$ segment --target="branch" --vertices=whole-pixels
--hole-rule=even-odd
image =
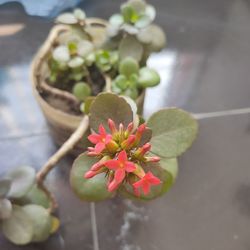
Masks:
[[[37,183],[40,188],[46,193],[51,202],[51,206],[49,210],[51,212],[53,212],[57,206],[57,204],[55,200],[53,195],[51,193],[45,186],[43,182],[48,174],[65,155],[68,154],[79,141],[81,139],[88,128],[89,123],[89,119],[87,115],[85,115],[81,121],[78,127],[75,131],[69,138],[58,150],[55,154],[51,156],[41,169],[38,171],[37,176]]]

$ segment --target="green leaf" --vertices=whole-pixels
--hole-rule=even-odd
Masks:
[[[114,82],[115,80],[115,87],[116,85],[119,89],[124,90],[128,87],[128,83],[127,78],[123,75],[119,75],[115,78]]]
[[[136,87],[129,87],[131,88],[127,88],[122,94],[127,96],[133,99],[134,100],[136,100],[138,96],[138,91]]]
[[[145,143],[150,142],[150,141],[152,137],[152,130],[150,128],[146,128],[144,132],[140,141],[139,146],[143,146]]]
[[[138,18],[138,14],[136,12],[133,8],[133,7],[126,3],[121,6],[121,12],[125,22],[129,23],[130,22],[134,23]]]
[[[77,51],[78,55],[82,57],[84,57],[91,53],[92,51],[93,53],[94,47],[93,43],[90,43],[92,42],[86,40],[82,40],[82,41],[78,43],[77,48],[78,46]]]
[[[0,199],[0,220],[3,219],[7,219],[11,217],[12,211],[12,206],[11,202],[7,199]]]
[[[13,171],[12,171],[8,173],[7,178],[10,178],[12,182],[12,183],[8,196],[12,198],[19,198],[25,195],[30,189],[33,185],[35,181],[35,172],[34,168],[26,166],[25,166],[14,169]]]
[[[76,9],[75,9],[73,13],[76,19],[80,20],[81,21],[85,20],[86,16],[85,12],[82,10],[78,8]]]
[[[85,114],[89,114],[90,110],[90,108],[95,98],[94,96],[90,96],[86,98],[84,104],[84,112]]]
[[[132,188],[130,184],[126,184],[121,188],[119,190],[119,192],[124,196],[128,198],[135,199],[135,200],[148,201],[154,199],[163,195],[171,188],[174,183],[178,173],[178,163],[176,158],[169,159],[163,158],[160,159],[162,160],[158,163],[148,163],[144,166],[143,167],[146,172],[150,171],[157,177],[162,181],[162,184],[156,186],[152,186],[149,194],[145,196],[142,192],[140,196],[140,197],[135,196]]]
[[[22,207],[14,205],[11,217],[9,219],[3,220],[2,225],[2,231],[6,238],[8,239],[15,244],[20,245],[24,245],[31,242],[33,235],[33,231],[34,229],[32,221],[30,217],[25,211]]]
[[[49,237],[51,229],[51,217],[48,211],[48,210],[41,206],[33,204],[31,204],[23,207],[23,209],[27,214],[30,218],[32,222],[33,226],[33,231],[32,242],[40,242],[44,241]]]
[[[139,76],[138,83],[139,87],[145,88],[148,87],[153,87],[159,84],[160,82],[160,77],[158,73],[153,69],[152,69],[145,67],[143,68],[141,68],[139,72]]]
[[[151,25],[146,28],[146,32],[150,32],[148,33],[151,34],[152,40],[151,39],[150,49],[153,51],[158,52],[163,49],[166,45],[166,37],[165,33],[162,28],[156,25]]]
[[[127,24],[128,23],[124,24],[121,26],[122,31],[123,30],[130,35],[135,35],[139,32],[138,28],[133,25]]]
[[[139,70],[139,66],[138,62],[133,58],[131,57],[127,57],[121,61],[119,67],[119,73],[126,76],[126,77],[130,77],[133,74],[137,74]]]
[[[168,109],[164,109],[157,112],[152,115],[147,122],[147,126],[152,129],[153,132],[151,142],[152,148],[152,152],[160,156],[169,158],[176,157],[180,155],[186,151],[192,144],[197,135],[198,129],[198,124],[196,120],[188,113],[180,109],[174,108],[170,108]]]
[[[118,127],[121,122],[124,126],[127,126],[132,120],[133,122],[133,113],[129,104],[123,98],[111,93],[101,93],[96,97],[91,106],[90,111],[90,126],[94,131],[98,131],[99,125],[101,124],[107,129],[108,129],[108,125],[107,123],[109,118],[113,120]]]
[[[71,68],[76,68],[81,66],[82,64],[83,66],[84,60],[84,59],[78,56],[76,57],[75,57],[68,62],[68,66]]]
[[[128,5],[132,7],[136,12],[140,14],[144,12],[146,7],[146,5],[145,1],[139,0],[129,0],[128,3]]]
[[[109,23],[114,26],[117,27],[121,26],[124,22],[124,19],[122,15],[118,14],[116,14],[112,15],[109,19]]]
[[[45,208],[49,208],[50,206],[50,201],[48,197],[44,191],[37,187],[36,183],[29,191],[28,193],[19,200],[18,200],[22,205],[33,204],[39,205],[44,207]]]
[[[76,17],[75,18],[74,14],[70,13],[64,13],[60,15],[59,15],[56,20],[56,22],[64,24],[76,24],[78,21]]]
[[[9,179],[3,178],[5,179],[0,180],[0,198],[5,197],[8,192],[9,192],[11,185],[11,180]]]
[[[127,57],[131,57],[138,61],[138,62],[141,60],[143,51],[143,47],[142,46],[134,36],[128,35],[120,42],[119,49],[119,56],[121,61]]]
[[[106,185],[107,180],[104,173],[99,174],[94,177],[90,179],[86,179],[85,180],[84,175],[91,167],[94,164],[98,161],[98,159],[91,157],[90,157],[85,154],[81,154],[74,162],[71,170],[70,177],[70,183],[72,188],[75,193],[81,200],[88,201],[93,201],[93,202],[107,199],[113,196],[113,193],[108,192],[107,187],[107,183]]]
[[[54,60],[58,61],[59,62],[68,62],[70,59],[70,54],[69,50],[67,46],[62,45],[57,47],[54,50],[52,55]]]
[[[152,21],[150,17],[146,15],[142,15],[135,24],[136,27],[139,28],[144,28],[148,26],[151,22]]]
[[[154,7],[153,6],[148,4],[146,7],[145,11],[145,15],[147,15],[150,19],[152,22],[154,20],[156,15],[156,11]]]
[[[91,90],[88,84],[84,82],[78,82],[80,83],[76,83],[73,88],[73,91],[72,91],[75,96],[76,96],[78,100],[83,101],[89,96],[91,95]]]

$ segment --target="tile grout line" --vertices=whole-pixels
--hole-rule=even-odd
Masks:
[[[95,204],[96,203],[92,202],[90,204],[90,208],[91,224],[92,229],[93,245],[93,249],[96,250],[100,250],[99,246],[98,235],[97,224],[96,217]]]
[[[193,113],[194,118],[199,119],[213,118],[218,117],[222,117],[234,115],[245,114],[250,114],[250,108],[243,108],[241,109],[237,109],[222,111],[213,112],[205,113]]]

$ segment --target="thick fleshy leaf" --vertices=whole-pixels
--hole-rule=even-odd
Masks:
[[[147,171],[145,172],[151,171],[155,176],[159,178],[162,182],[161,184],[156,186],[152,186],[149,194],[145,195],[141,192],[140,196],[135,196],[135,195],[131,186],[127,184],[120,188],[119,192],[126,197],[133,199],[144,201],[148,201],[156,198],[163,195],[164,194],[169,190],[174,183],[178,173],[178,163],[176,158],[169,159],[163,158],[162,157],[160,163],[149,163],[143,168]]]
[[[84,102],[84,112],[85,114],[89,114],[90,110],[90,108],[95,98],[94,96],[90,96],[86,98]]]
[[[148,4],[146,7],[145,11],[145,15],[147,15],[150,19],[152,22],[154,20],[156,15],[156,11],[154,7],[153,6]]]
[[[124,19],[122,15],[118,14],[115,14],[111,16],[109,20],[109,23],[114,26],[118,27],[120,26],[124,23]]]
[[[90,96],[91,92],[90,86],[87,83],[83,82],[78,82],[80,83],[76,83],[73,88],[73,91],[72,91],[74,95],[75,95],[78,100],[83,101],[89,96]]]
[[[84,60],[84,59],[78,56],[72,59],[68,62],[68,66],[72,68],[76,68],[81,66],[82,64],[83,66]]]
[[[56,61],[64,63],[69,61],[70,59],[70,55],[69,50],[67,46],[62,45],[60,46],[55,48],[52,55],[54,57],[52,58],[56,60]]]
[[[160,156],[169,158],[176,157],[180,155],[186,151],[192,144],[197,135],[198,129],[198,124],[196,120],[188,113],[180,109],[174,108],[170,108],[168,109],[164,109],[157,112],[152,115],[147,122],[147,126],[152,129],[153,132],[151,142],[152,147],[151,151],[156,154]]]
[[[105,173],[102,173],[95,176],[90,179],[86,179],[84,178],[84,174],[89,170],[91,166],[97,162],[99,160],[92,157],[90,157],[85,154],[81,154],[74,162],[71,170],[70,177],[70,183],[72,188],[75,193],[81,200],[88,201],[93,201],[93,202],[107,199],[113,196],[113,193],[108,192],[107,187],[107,178],[105,177]]]
[[[85,40],[83,40],[77,44],[77,51],[78,55],[81,55],[79,56],[84,57],[91,53],[94,49],[94,47],[93,43],[90,43],[92,42]]]
[[[127,57],[131,57],[138,61],[140,61],[142,57],[143,49],[142,45],[139,43],[137,39],[133,36],[128,35],[122,40],[119,46],[119,54],[120,60],[122,60]]]
[[[121,122],[124,126],[126,126],[131,122],[133,121],[133,113],[131,108],[129,104],[123,98],[111,93],[100,93],[95,99],[92,104],[90,108],[90,126],[94,131],[98,131],[99,125],[103,124],[106,129],[108,129],[108,119],[112,119],[118,127]]]
[[[148,30],[145,32],[149,32],[150,35],[151,33],[152,41],[151,39],[150,49],[157,52],[163,49],[166,45],[166,37],[165,33],[162,28],[156,25],[151,25],[146,28]]]
[[[8,173],[7,178],[10,178],[12,182],[10,190],[8,193],[8,197],[15,198],[19,198],[25,195],[30,189],[33,185],[35,181],[35,172],[34,168],[28,166],[25,166],[14,169],[13,171],[12,171]]]
[[[15,244],[20,245],[24,245],[30,243],[32,240],[34,230],[33,223],[30,217],[25,211],[22,207],[14,205],[11,217],[9,219],[3,220],[2,225],[2,231],[6,238],[8,239]]]
[[[48,210],[41,206],[33,204],[31,204],[23,207],[23,209],[28,215],[32,221],[33,227],[33,231],[32,242],[40,242],[44,241],[49,237],[51,228],[51,217],[48,211]]]
[[[11,180],[6,178],[2,179],[0,181],[0,198],[5,197],[3,196],[7,196],[6,195],[10,189],[11,185]]]
[[[25,205],[30,204],[34,204],[42,206],[45,208],[49,208],[50,206],[50,201],[48,198],[48,197],[44,191],[37,187],[36,183],[29,191],[25,196],[21,197],[21,199],[17,201],[21,203],[19,204]]]
[[[146,5],[145,1],[141,0],[130,0],[128,1],[128,5],[130,5],[136,12],[140,14],[144,12],[146,7]]]
[[[144,16],[141,16],[135,24],[136,27],[140,28],[144,28],[148,26],[151,22],[152,21],[150,17],[146,15],[142,15]]]
[[[149,87],[153,87],[159,84],[160,82],[160,77],[158,73],[153,69],[149,69],[151,68],[143,67],[145,68],[141,68],[139,72],[139,76],[138,83],[139,87],[145,88]]]
[[[121,12],[125,22],[130,23],[128,22],[133,22],[133,23],[137,20],[138,16],[138,15],[133,7],[126,3],[121,6]]]
[[[122,25],[121,28],[123,30],[129,34],[132,35],[136,35],[139,31],[139,29],[133,25],[131,25],[126,23]]]
[[[78,21],[76,17],[75,18],[74,14],[70,13],[64,13],[60,15],[59,15],[56,20],[56,22],[64,24],[76,24]]]
[[[76,9],[75,9],[73,13],[75,18],[82,21],[86,18],[86,15],[84,11],[78,8]]]
[[[51,225],[50,234],[53,234],[57,232],[60,226],[60,221],[57,217],[53,216],[51,216]]]
[[[137,74],[139,70],[139,66],[138,62],[133,58],[131,57],[127,57],[121,61],[119,67],[119,73],[126,76],[126,77],[130,77],[133,74]]]
[[[0,220],[3,219],[7,219],[11,217],[12,211],[12,206],[11,202],[7,199],[0,199]]]

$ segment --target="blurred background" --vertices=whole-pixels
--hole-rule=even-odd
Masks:
[[[244,114],[239,110],[238,114],[228,116],[222,112],[218,117],[200,120],[200,134],[193,148],[180,159],[181,170],[177,183],[165,197],[147,204],[136,204],[119,199],[97,203],[96,210],[100,250],[151,250],[164,249],[179,250],[183,249],[194,250],[250,250],[249,232],[250,228],[250,181],[249,152],[250,144],[249,135],[250,127],[248,114]],[[167,35],[167,47],[161,52],[152,56],[148,63],[159,71],[162,80],[160,85],[147,91],[144,113],[146,117],[160,108],[168,106],[177,106],[194,113],[202,113],[246,109],[250,106],[250,89],[249,78],[250,56],[250,0],[155,0],[149,2],[157,8],[156,23],[162,26]],[[0,174],[11,168],[22,165],[29,165],[39,168],[56,149],[50,136],[43,116],[32,94],[29,73],[30,64],[34,55],[45,40],[52,26],[55,16],[64,11],[70,10],[77,6],[84,9],[89,17],[98,17],[106,19],[113,13],[118,12],[122,0],[45,0],[41,1],[27,0],[12,1],[0,0],[0,159]],[[58,234],[45,243],[21,248],[24,249],[68,250],[93,249],[89,204],[81,202],[74,197],[68,184],[68,172],[72,160],[70,156],[60,163],[60,168],[52,173],[48,181],[51,189],[55,192],[60,205],[60,214],[62,218],[62,227]],[[7,250],[22,249],[9,243],[0,235],[0,249]]]

